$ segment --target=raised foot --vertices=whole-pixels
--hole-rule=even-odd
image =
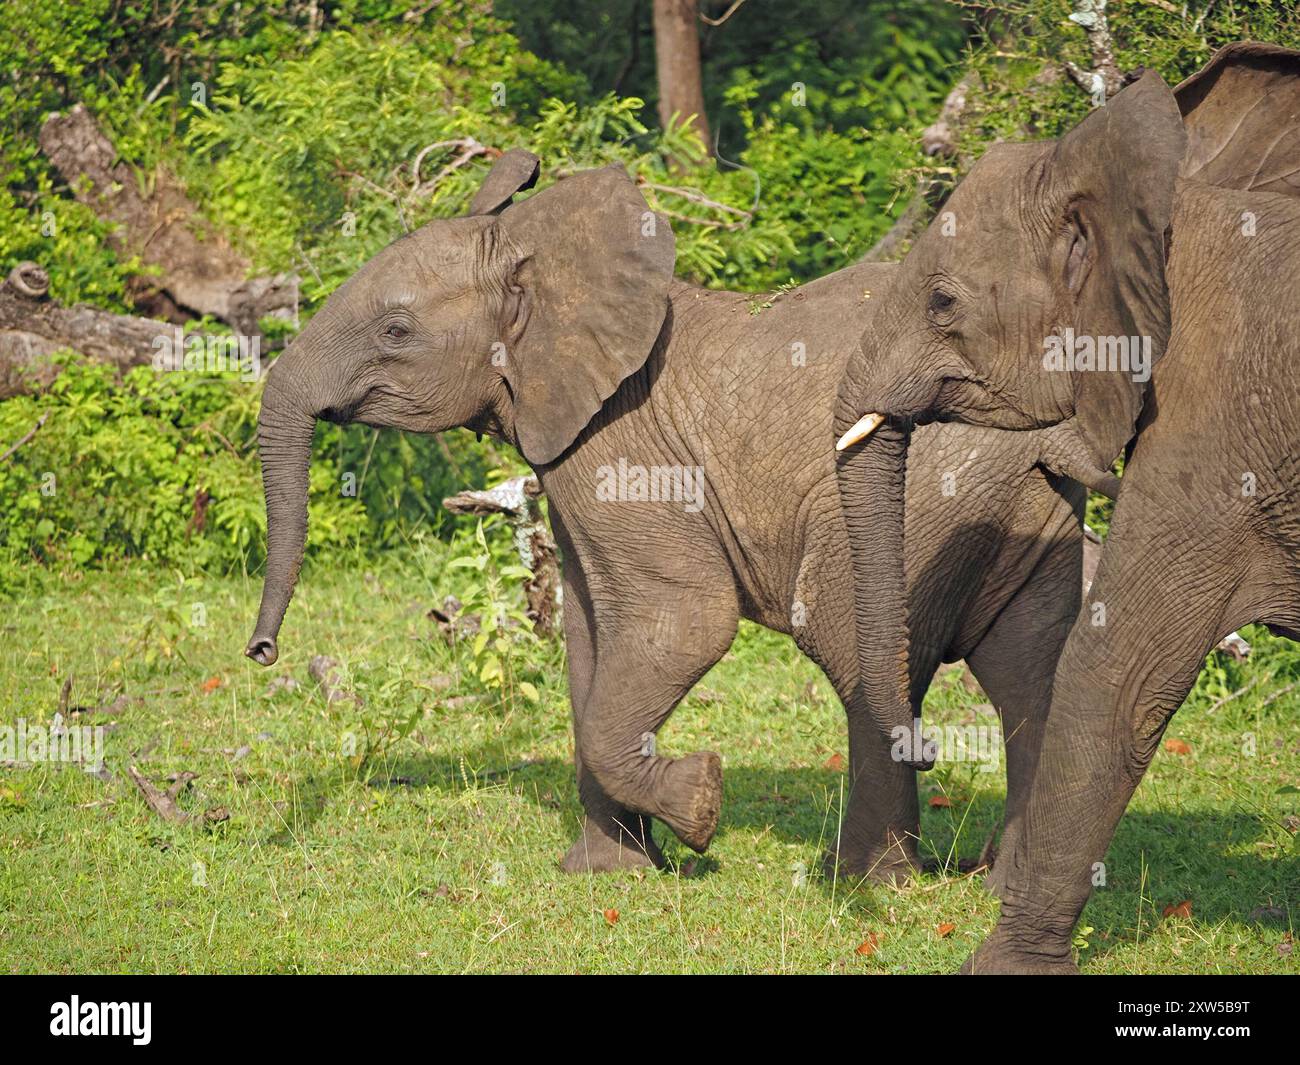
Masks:
[[[662,868],[664,861],[663,855],[652,837],[649,819],[631,815],[613,826],[596,825],[589,817],[584,819],[583,831],[562,859],[561,870],[567,873],[589,873],[644,868]]]
[[[684,844],[701,854],[707,849],[716,831],[720,815],[722,798],[722,759],[714,752],[699,752],[679,759],[670,766],[658,797],[661,803],[660,817]]]

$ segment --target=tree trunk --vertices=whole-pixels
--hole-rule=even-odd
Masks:
[[[686,125],[688,119],[702,140],[708,153],[712,154],[711,138],[704,106],[698,26],[698,0],[654,0],[653,11],[660,124],[666,128],[676,113],[680,124]]]

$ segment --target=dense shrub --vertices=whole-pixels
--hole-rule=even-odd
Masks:
[[[0,469],[0,593],[16,584],[26,561],[77,565],[136,555],[189,571],[211,566],[224,570],[256,565],[262,558],[265,519],[255,445],[259,388],[231,378],[136,368],[118,381],[110,367],[68,356],[66,369],[41,397],[19,397],[0,404],[0,440],[20,440],[45,414],[46,422]],[[468,434],[450,434],[443,440],[369,430],[349,431],[322,423],[318,428],[311,480],[309,546],[314,550],[360,546],[369,548],[401,544],[423,525],[437,528],[443,520],[440,499],[485,475],[485,456]]]
[[[588,77],[526,50],[487,4],[448,0],[431,17],[421,4],[353,1],[314,9],[290,3],[175,5],[166,16],[147,8],[119,9],[95,0],[70,19],[54,0],[38,0],[15,11],[0,54],[14,77],[0,89],[0,156],[8,187],[0,196],[0,267],[31,257],[51,270],[53,298],[129,311],[127,279],[141,267],[112,253],[107,228],[60,183],[34,145],[45,112],[85,100],[147,184],[159,165],[177,172],[207,215],[265,270],[295,270],[304,280],[304,317],[378,248],[430,218],[462,214],[490,163],[482,156],[451,167],[461,148],[451,143],[426,152],[417,178],[411,164],[427,145],[470,138],[496,149],[525,145],[545,159],[543,187],[561,172],[619,161],[639,177],[652,204],[675,219],[681,274],[707,284],[757,290],[809,279],[853,261],[890,223],[898,171],[917,163],[915,130],[942,92],[944,56],[895,23],[872,24],[871,76],[859,79],[834,56],[818,67],[802,103],[777,90],[794,68],[743,64],[716,86],[743,141],[736,163],[678,173],[668,162],[701,153],[681,132],[655,128],[641,99],[595,91]],[[0,517],[0,556],[13,571],[27,559],[75,565],[136,554],[188,566],[250,566],[259,563],[264,519],[254,442],[257,389],[232,379],[136,371],[120,382],[101,368],[75,360],[48,395],[0,403],[0,446],[20,438],[44,411],[51,415],[40,433],[0,469],[0,490],[13,502]],[[439,499],[512,459],[459,433],[442,441],[322,425],[315,446],[310,549],[402,543],[418,524],[444,522]],[[358,497],[341,496],[343,473],[357,478]],[[881,128],[869,133],[853,120],[869,114]]]
[[[917,140],[949,85],[970,64],[982,75],[958,132],[966,162],[994,140],[1055,135],[1085,114],[1092,102],[1062,71],[1063,59],[1089,66],[1088,43],[1066,0],[1006,0],[967,21],[940,0],[855,0],[743,7],[722,27],[703,31],[706,96],[721,159],[683,172],[669,164],[701,151],[679,131],[654,125],[653,49],[631,45],[634,26],[645,44],[649,4],[459,0],[354,0],[318,5],[289,0],[180,0],[165,7],[33,0],[6,4],[0,91],[0,270],[29,257],[50,269],[53,298],[130,311],[128,280],[141,266],[113,254],[106,227],[61,184],[37,149],[34,137],[47,111],[86,101],[147,185],[160,165],[179,173],[205,212],[264,270],[293,270],[303,278],[304,318],[366,259],[408,227],[463,212],[490,163],[482,154],[455,163],[468,138],[498,150],[525,145],[544,157],[543,186],[565,171],[619,161],[638,177],[650,202],[674,219],[680,275],[713,286],[762,291],[818,277],[859,259],[907,202],[918,174],[942,166],[921,156]],[[43,430],[0,468],[0,565],[10,577],[29,559],[75,565],[135,554],[192,566],[250,566],[259,563],[263,515],[254,441],[257,388],[234,380],[137,371],[118,382],[104,369],[76,361],[48,394],[0,403],[0,451],[49,413]],[[516,460],[458,433],[439,440],[322,425],[314,447],[312,549],[402,544],[418,525],[442,526],[441,496]],[[1224,41],[1253,37],[1300,45],[1300,16],[1286,6],[1246,0],[1195,14],[1148,3],[1116,2],[1109,11],[1119,65],[1155,67],[1172,83],[1192,72]],[[357,477],[358,497],[342,495],[343,473]],[[975,46],[958,62],[968,31]]]

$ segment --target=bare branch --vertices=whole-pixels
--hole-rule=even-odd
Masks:
[[[522,563],[532,574],[524,586],[529,616],[539,633],[551,636],[561,628],[561,588],[558,550],[542,515],[539,502],[543,489],[534,475],[509,479],[488,490],[467,490],[443,500],[443,506],[452,513],[470,515],[502,514],[512,528],[514,545]]]
[[[49,417],[49,411],[42,414],[33,428],[29,431],[11,447],[0,456],[0,462],[6,461],[15,453],[32,439],[43,426]]]
[[[1103,102],[1119,91],[1123,83],[1123,77],[1115,62],[1111,37],[1105,12],[1108,0],[1076,0],[1074,10],[1068,19],[1084,28],[1091,48],[1093,71],[1084,71],[1075,64],[1067,62],[1063,65],[1070,77],[1088,93]]]
[[[723,15],[716,19],[709,18],[701,12],[699,16],[701,21],[712,27],[718,27],[725,23],[745,2],[745,0],[735,0],[725,12]]]
[[[957,153],[955,129],[966,107],[969,92],[979,86],[980,80],[977,72],[971,69],[952,89],[946,97],[937,120],[923,131],[921,138],[922,151],[928,156],[952,157]]]
[[[470,136],[459,140],[440,142],[421,150],[412,164],[413,187],[407,196],[408,201],[429,195],[442,180],[477,156],[489,154],[493,151]],[[426,184],[421,184],[419,175],[420,167],[426,154],[436,148],[457,146],[462,149],[461,153],[445,166]]]

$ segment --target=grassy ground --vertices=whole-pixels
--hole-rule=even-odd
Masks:
[[[474,569],[444,570],[436,551],[377,571],[311,566],[288,616],[278,665],[263,671],[239,655],[255,614],[257,583],[240,579],[187,579],[141,566],[52,585],[7,613],[0,650],[0,723],[49,723],[69,676],[71,707],[134,700],[88,722],[106,722],[106,779],[60,764],[0,770],[0,971],[606,971],[923,973],[953,971],[992,925],[998,908],[975,877],[931,875],[904,889],[828,884],[817,871],[843,799],[844,721],[827,683],[787,640],[751,627],[672,719],[660,741],[670,753],[715,748],[726,760],[726,793],[721,830],[702,860],[670,841],[670,871],[567,878],[556,867],[578,824],[561,652],[552,647],[521,648],[503,696],[468,675],[473,646],[448,647],[424,612],[452,589],[464,595],[480,576]],[[1297,972],[1300,960],[1288,947],[1300,906],[1294,819],[1300,811],[1300,689],[1285,690],[1300,674],[1296,647],[1252,630],[1257,653],[1248,668],[1214,661],[1167,735],[1187,746],[1159,754],[1108,855],[1108,882],[1086,910],[1085,972]],[[975,857],[1000,814],[1004,775],[957,762],[922,777],[925,845],[938,858]],[[165,789],[169,773],[199,774],[176,800],[196,821],[171,825],[149,809],[124,771],[130,764]],[[931,693],[930,720],[987,723],[974,695],[951,673]],[[306,672],[312,654],[332,654],[366,703],[327,702]],[[1162,917],[1165,907],[1187,900],[1191,916]],[[532,702],[518,682],[532,678],[541,698]],[[1253,680],[1254,686],[1210,711],[1215,702]]]

